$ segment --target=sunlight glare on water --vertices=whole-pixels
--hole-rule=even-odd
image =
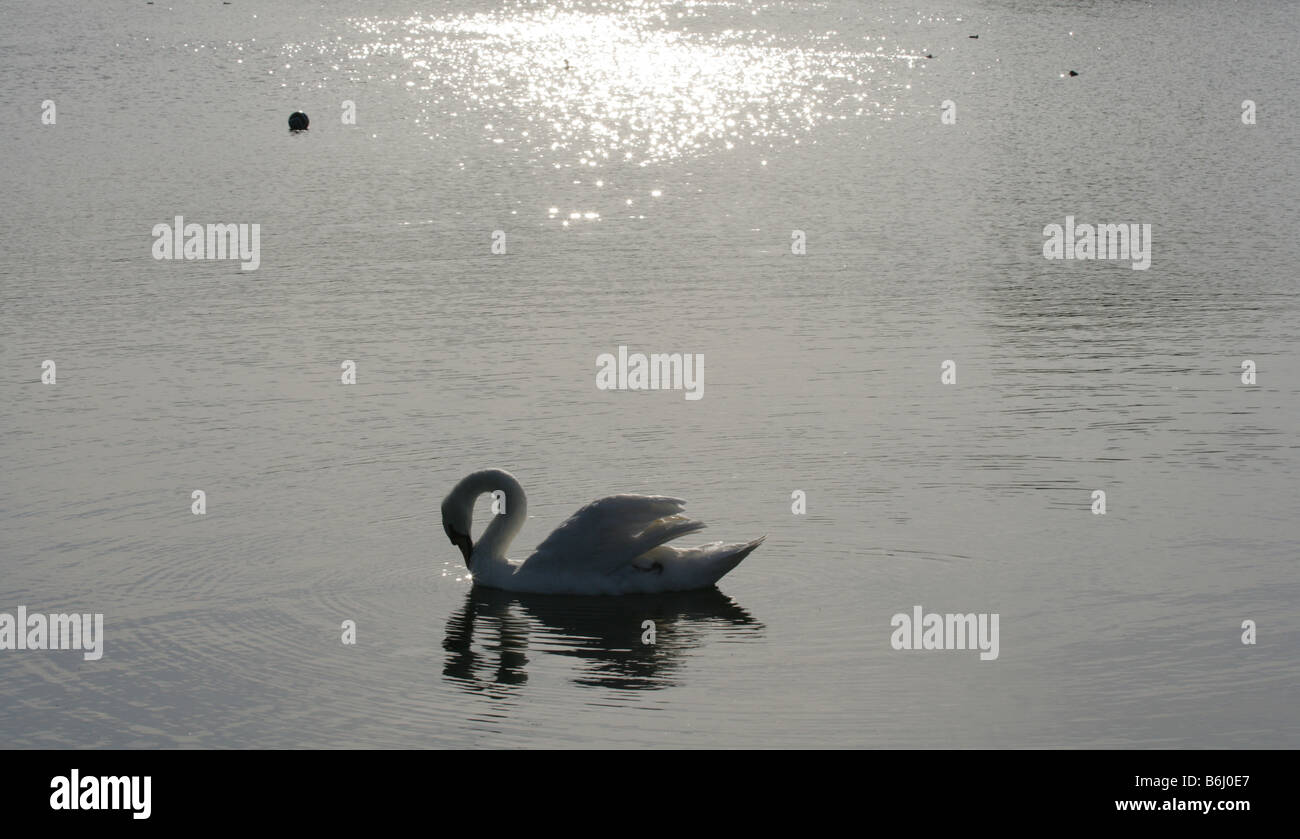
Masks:
[[[533,162],[546,162],[558,167],[598,167],[611,161],[628,161],[641,166],[747,145],[769,147],[805,136],[820,124],[845,114],[888,114],[895,89],[902,85],[894,71],[913,59],[897,50],[863,50],[832,31],[798,40],[758,29],[762,17],[778,6],[744,4],[619,2],[595,5],[569,1],[557,4],[523,3],[492,11],[395,20],[360,18],[353,21],[361,39],[343,58],[351,63],[394,61],[398,83],[409,86],[420,102],[431,137],[439,134],[433,114],[461,107],[483,118],[487,140],[507,144]],[[680,18],[703,14],[705,6],[713,13],[699,29],[684,29]],[[736,26],[718,27],[718,13]]]

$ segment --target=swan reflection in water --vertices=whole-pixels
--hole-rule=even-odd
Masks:
[[[711,641],[730,642],[761,637],[764,626],[716,588],[683,592],[609,597],[521,594],[475,586],[467,593],[464,605],[448,619],[443,646],[447,653],[443,674],[469,692],[526,684],[531,642],[533,659],[541,652],[578,659],[578,671],[572,681],[581,686],[647,691],[675,685],[671,678],[691,652]],[[643,644],[643,621],[655,622],[655,643]]]

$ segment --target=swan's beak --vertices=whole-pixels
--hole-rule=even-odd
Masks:
[[[444,529],[448,537],[452,544],[459,548],[462,553],[468,568],[473,549],[472,540],[469,535],[455,530],[449,525],[444,522]]]

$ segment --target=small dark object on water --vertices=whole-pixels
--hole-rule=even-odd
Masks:
[[[308,129],[309,123],[309,118],[304,112],[293,112],[289,118],[289,127],[291,131],[304,131]]]
[[[972,39],[978,39],[979,37],[979,35],[969,35],[968,37]]]
[[[1068,75],[1072,77],[1076,77],[1080,74],[1072,69],[1071,71],[1069,71]]]
[[[926,54],[925,58],[926,57],[928,59],[932,59],[934,58],[933,54]]]

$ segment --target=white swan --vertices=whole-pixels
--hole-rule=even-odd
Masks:
[[[704,524],[680,514],[685,502],[665,496],[613,495],[584,506],[552,532],[526,561],[517,564],[506,560],[505,551],[526,521],[526,498],[520,484],[510,473],[497,469],[475,471],[460,481],[447,496],[441,507],[444,529],[450,541],[461,550],[475,584],[511,591],[533,593],[607,595],[680,591],[710,587],[760,545],[766,536],[747,543],[726,544],[718,542],[683,550],[664,544],[673,538],[702,529]],[[476,545],[470,538],[473,504],[481,493],[504,492],[504,513],[495,515]]]

